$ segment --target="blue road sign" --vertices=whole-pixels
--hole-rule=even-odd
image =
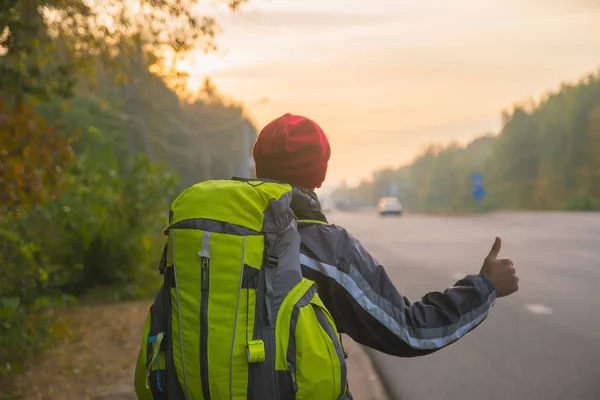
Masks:
[[[475,200],[480,201],[484,199],[486,195],[484,184],[484,179],[483,174],[477,172],[471,173],[472,194]]]
[[[483,186],[483,182],[484,178],[482,174],[480,173],[472,173],[471,176],[471,181],[473,185],[478,186]]]
[[[476,185],[473,190],[473,196],[475,200],[480,201],[484,199],[486,195],[486,193],[484,187],[480,185]]]

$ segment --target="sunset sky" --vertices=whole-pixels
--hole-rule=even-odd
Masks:
[[[219,38],[221,54],[206,56],[195,53],[196,65],[188,67],[192,76],[190,87],[198,87],[206,76],[210,76],[222,92],[244,102],[259,129],[272,119],[286,112],[305,115],[315,120],[325,129],[332,143],[332,156],[328,176],[330,185],[345,179],[351,184],[367,177],[376,169],[407,163],[430,142],[467,141],[485,132],[497,132],[500,125],[500,112],[513,104],[558,88],[562,81],[573,81],[600,67],[600,0],[382,0],[253,0],[236,15],[210,8],[204,10],[216,16],[223,30]],[[265,96],[270,100],[264,105],[258,101]]]

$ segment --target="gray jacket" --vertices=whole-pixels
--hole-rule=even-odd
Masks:
[[[479,325],[487,316],[496,301],[496,292],[489,280],[482,275],[469,275],[444,292],[430,292],[419,301],[413,303],[399,293],[381,265],[363,247],[360,243],[343,228],[332,224],[320,224],[313,221],[327,222],[315,193],[295,188],[291,207],[299,220],[299,230],[302,238],[301,261],[304,277],[316,281],[319,295],[331,313],[341,333],[347,334],[357,342],[390,355],[405,357],[413,357],[432,353],[458,340]]]

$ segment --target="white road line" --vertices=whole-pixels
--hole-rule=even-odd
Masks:
[[[525,307],[526,310],[534,314],[541,315],[550,315],[554,313],[554,310],[551,308],[541,304],[527,304]]]

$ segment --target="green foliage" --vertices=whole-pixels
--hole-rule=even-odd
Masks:
[[[12,398],[5,390],[13,373],[21,372],[28,358],[40,354],[51,341],[68,333],[68,327],[57,325],[57,314],[63,305],[81,299],[119,300],[154,294],[160,282],[156,267],[165,241],[161,231],[167,222],[169,204],[179,189],[207,178],[222,178],[236,173],[243,160],[243,107],[225,99],[214,88],[183,100],[173,88],[185,81],[186,75],[173,70],[174,61],[197,45],[207,51],[215,48],[214,39],[218,28],[214,19],[193,13],[194,1],[155,1],[7,0],[0,3],[0,388],[0,399]],[[230,9],[237,9],[246,0],[226,0]]]
[[[167,220],[167,199],[174,196],[175,176],[160,166],[150,163],[143,154],[118,162],[119,133],[106,134],[91,126],[81,137],[76,164],[68,171],[70,178],[67,189],[57,198],[43,207],[21,213],[12,218],[5,218],[0,225],[0,294],[0,358],[8,364],[0,365],[0,376],[19,369],[24,359],[35,354],[43,348],[48,333],[58,333],[53,324],[56,308],[63,304],[66,294],[80,296],[94,288],[110,286],[119,288],[120,297],[131,297],[147,293],[141,285],[156,288],[156,267],[150,267],[158,258],[154,246]],[[151,282],[148,277],[151,270],[155,277]]]
[[[196,95],[183,100],[159,77],[151,73],[148,67],[142,63],[132,66],[130,75],[136,77],[124,86],[110,84],[112,78],[100,76],[98,80],[104,82],[101,97],[112,103],[114,112],[105,119],[103,112],[93,111],[104,117],[98,119],[97,124],[103,124],[102,120],[112,121],[111,124],[130,127],[127,136],[122,142],[130,152],[131,147],[137,151],[141,150],[167,166],[181,177],[179,190],[203,180],[219,178],[227,178],[239,173],[241,165],[250,154],[250,149],[244,154],[243,142],[244,124],[246,120],[242,106],[213,92],[208,95],[203,91]],[[250,134],[256,136],[256,129],[252,126]],[[95,107],[101,106],[98,101]]]
[[[576,193],[569,197],[567,200],[565,208],[566,210],[575,211],[600,211],[600,199],[596,198],[592,198],[589,194],[583,193]]]
[[[497,136],[484,135],[463,147],[453,144],[446,146],[430,146],[409,165],[393,170],[380,171],[374,174],[372,181],[362,183],[354,188],[340,188],[333,196],[339,200],[351,200],[373,205],[381,197],[387,195],[391,182],[400,188],[400,198],[407,209],[414,211],[441,212],[487,211],[495,209],[582,210],[600,210],[600,77],[600,73],[590,75],[573,85],[564,84],[558,92],[549,94],[539,104],[527,107],[517,106],[509,113],[504,113],[504,126]],[[473,199],[470,177],[473,172],[484,173],[487,198],[479,203]]]
[[[17,109],[9,106],[4,101],[0,100],[0,214],[11,214],[21,209],[38,206],[59,193],[64,183],[63,171],[65,166],[72,162],[71,140],[58,132],[54,126],[48,126],[45,120],[27,105],[23,104]]]
[[[22,227],[13,220],[9,222],[5,220],[0,225],[0,288],[0,361],[0,386],[5,387],[7,377],[11,374],[22,370],[24,360],[42,350],[49,333],[60,333],[60,328],[54,324],[55,310],[70,301],[69,296],[61,295],[52,290],[56,272],[61,270],[48,262],[39,242],[26,240],[22,235]]]
[[[167,219],[167,198],[172,197],[175,177],[160,167],[150,164],[145,156],[139,155],[125,161],[120,169],[113,145],[115,139],[92,127],[80,140],[87,146],[80,153],[72,172],[71,189],[43,209],[29,214],[22,224],[26,226],[27,238],[44,244],[49,265],[70,266],[66,271],[53,273],[54,286],[74,294],[80,294],[91,287],[104,284],[122,284],[134,279],[139,268],[146,267],[146,255],[149,249],[151,237],[160,232]]]
[[[173,66],[175,60],[184,56],[195,47],[201,47],[206,52],[216,50],[214,39],[219,29],[214,18],[198,14],[195,9],[196,0],[164,0],[158,1],[136,0],[111,0],[93,1],[71,0],[3,0],[0,5],[0,89],[7,95],[14,96],[17,104],[25,94],[47,101],[54,97],[70,97],[81,76],[95,67],[127,68],[129,57],[141,55],[147,64],[162,72],[164,77],[178,76]],[[226,0],[226,4],[233,10],[237,10],[247,0]],[[130,77],[125,73],[116,73],[117,77],[122,81]]]
[[[57,310],[73,300],[67,296],[53,297],[37,297],[31,304],[21,304],[18,297],[2,297],[0,299],[0,359],[4,362],[0,363],[0,386],[6,387],[7,377],[14,373],[22,372],[24,367],[23,361],[40,353],[48,343],[47,338],[54,336],[59,336],[67,332],[66,327],[56,323]]]

